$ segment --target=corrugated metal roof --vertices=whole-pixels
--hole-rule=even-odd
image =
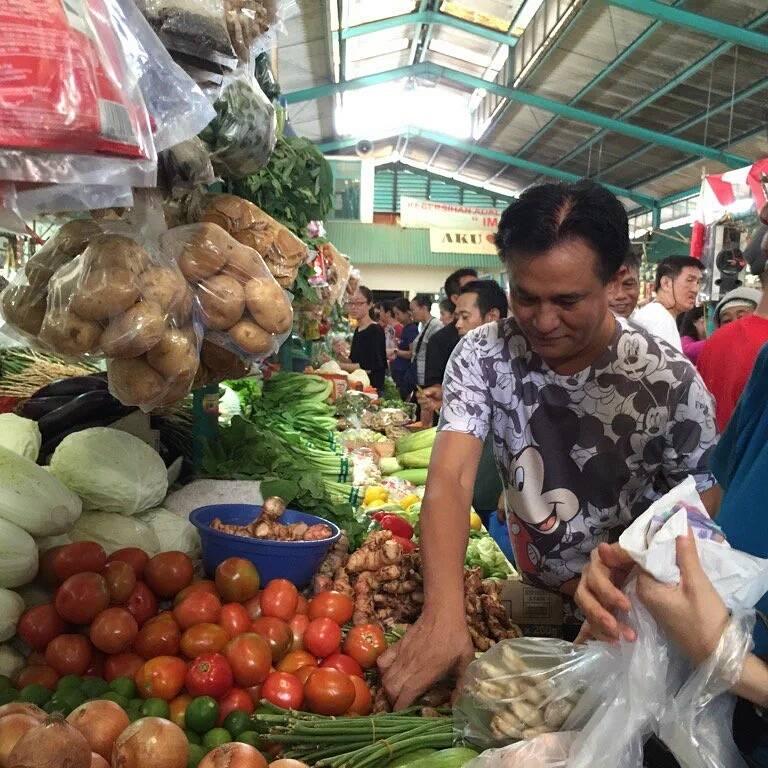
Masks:
[[[499,269],[499,260],[496,256],[485,254],[468,255],[443,253],[433,253],[430,249],[428,229],[408,229],[397,226],[370,224],[346,221],[326,221],[327,236],[340,252],[344,253],[356,264],[401,265],[429,267],[453,267],[472,266],[483,269]]]

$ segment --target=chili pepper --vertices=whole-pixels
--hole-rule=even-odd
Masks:
[[[387,515],[387,513],[382,511],[376,511],[378,512],[374,512],[371,516],[373,520],[380,523],[385,516]]]
[[[415,543],[411,540],[397,535],[393,535],[393,540],[399,543],[405,555],[414,551],[416,547]]]
[[[394,514],[386,514],[378,521],[383,529],[391,531],[395,535],[410,540],[413,536],[414,531],[412,526],[404,519]]]

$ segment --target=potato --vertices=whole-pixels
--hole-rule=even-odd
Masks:
[[[117,358],[134,358],[140,356],[153,347],[159,342],[166,328],[164,318],[158,306],[144,302],[139,302],[124,313],[112,319],[102,334],[101,339],[101,346],[106,357]]]
[[[97,269],[89,272],[72,295],[70,307],[81,317],[88,320],[104,320],[122,313],[136,302],[139,296],[135,275],[127,269],[115,268],[113,269]]]
[[[170,312],[170,316],[173,322],[179,327],[187,324],[190,320],[192,315],[195,297],[194,293],[190,287],[186,285],[184,293],[178,305]]]
[[[41,327],[39,337],[40,341],[57,353],[68,356],[78,356],[96,351],[99,346],[99,340],[102,333],[102,326],[94,321],[80,318],[76,313],[70,310],[47,311]]]
[[[237,280],[228,275],[221,274],[212,277],[202,282],[197,292],[203,316],[203,320],[207,327],[216,330],[226,330],[232,327],[242,316],[245,309],[245,298],[243,288]]]
[[[237,242],[237,247],[232,249],[229,255],[228,261],[222,272],[233,277],[243,284],[249,280],[266,274],[267,268],[259,254],[252,249]]]
[[[146,361],[165,378],[170,380],[183,379],[189,383],[194,377],[199,364],[199,359],[196,336],[191,328],[168,328],[164,333],[159,342],[146,353]]]
[[[56,270],[71,260],[85,249],[90,239],[100,234],[101,230],[94,222],[85,220],[74,220],[64,224],[53,237],[49,238],[46,242],[27,262],[25,266],[25,272],[31,284],[39,286],[47,282]]]
[[[287,290],[291,289],[296,279],[296,274],[292,274],[286,277],[276,277],[275,279],[279,286]]]
[[[156,405],[162,398],[168,388],[165,379],[147,363],[143,356],[131,359],[110,359],[107,364],[108,379],[110,391],[125,405]]]
[[[117,268],[126,269],[137,275],[144,271],[150,263],[150,257],[146,250],[132,239],[121,235],[109,234],[104,234],[93,237],[84,253],[85,262],[89,270]]]
[[[185,377],[177,377],[173,379],[166,380],[166,388],[161,397],[155,405],[159,406],[164,405],[170,405],[177,402],[187,396],[192,388],[195,378],[194,373]]]
[[[253,355],[267,355],[271,353],[273,349],[274,341],[271,335],[257,324],[247,319],[242,319],[229,330],[229,335],[234,342],[247,353]]]
[[[183,232],[177,233],[182,237],[187,238],[184,249],[178,259],[179,267],[186,278],[191,282],[198,282],[214,275],[221,271],[227,262],[232,251],[238,245],[226,232],[216,225],[207,222],[182,228]],[[175,231],[170,231],[169,235],[171,243]]]
[[[208,370],[210,377],[229,378],[240,378],[248,374],[249,366],[240,356],[216,344],[204,339],[201,348],[201,361]]]
[[[3,316],[10,325],[31,336],[38,336],[43,322],[46,310],[46,293],[40,291],[29,285],[10,285],[4,289],[0,298],[0,304]]]
[[[292,309],[282,290],[273,279],[265,277],[251,280],[245,285],[245,299],[248,310],[255,320],[262,328],[271,333],[282,333],[290,329],[293,319]]]
[[[171,268],[159,266],[151,266],[138,277],[139,291],[143,300],[158,305],[164,314],[178,310],[186,299],[188,287],[183,277],[179,271]]]

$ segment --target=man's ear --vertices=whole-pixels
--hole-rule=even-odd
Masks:
[[[491,309],[486,315],[484,319],[484,323],[496,322],[501,319],[500,311],[496,308]]]

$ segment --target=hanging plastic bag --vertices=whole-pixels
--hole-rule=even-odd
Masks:
[[[573,732],[566,731],[541,735],[529,741],[520,742],[498,749],[491,749],[484,752],[479,756],[465,765],[465,768],[565,768],[569,750],[575,737]]]
[[[277,138],[277,119],[274,107],[264,95],[253,75],[241,70],[224,78],[219,94],[214,103],[216,116],[200,135],[210,150],[212,163],[217,173],[231,179],[239,179],[255,173],[266,165],[274,149]]]
[[[259,253],[241,244],[216,224],[202,223],[171,229],[162,237],[162,248],[165,256],[175,262],[195,292],[198,315],[208,341],[253,362],[263,359],[276,352],[292,326],[293,316],[290,301],[271,275]]]

